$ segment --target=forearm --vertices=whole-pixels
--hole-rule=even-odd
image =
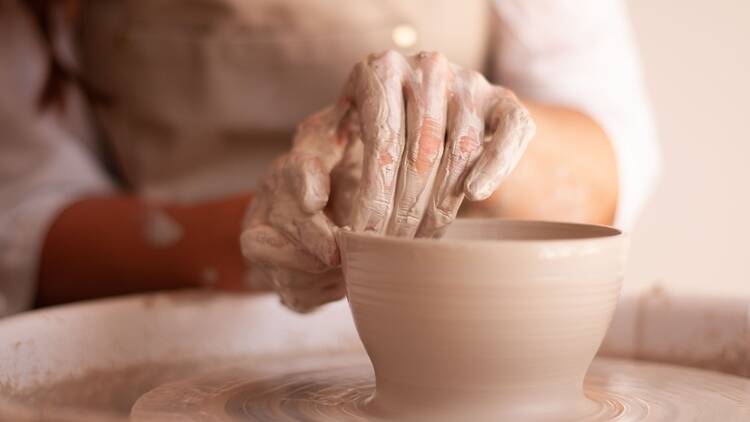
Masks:
[[[215,283],[224,288],[237,286],[245,272],[238,242],[242,218],[249,200],[249,195],[189,206],[175,205],[153,206],[136,197],[118,196],[84,199],[71,205],[58,216],[48,232],[43,249],[38,278],[37,303],[43,305],[135,292],[198,286]],[[168,226],[164,227],[165,217]]]
[[[606,224],[613,222],[617,202],[618,178],[614,152],[606,135],[594,121],[582,113],[563,107],[547,105],[531,102],[525,102],[537,126],[537,131],[517,167],[491,198],[479,203],[469,203],[465,201],[462,210],[465,215],[499,216],[508,218],[558,220]]]

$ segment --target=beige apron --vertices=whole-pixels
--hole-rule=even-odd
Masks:
[[[148,0],[92,0],[83,7],[80,41],[84,78],[106,98],[93,106],[105,140],[112,145],[119,170],[135,191],[159,199],[191,201],[251,189],[272,158],[287,150],[294,127],[306,115],[337,99],[350,68],[370,53],[393,49],[408,53],[424,50],[442,51],[451,61],[468,68],[482,70],[487,60],[489,36],[490,6],[485,0],[456,1],[452,0]]]

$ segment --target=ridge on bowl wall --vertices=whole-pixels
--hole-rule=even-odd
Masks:
[[[622,283],[628,246],[627,236],[612,227],[567,223],[497,220],[458,220],[453,224],[444,239],[408,239],[349,232],[339,233],[347,296],[358,333],[373,364],[377,386],[367,408],[370,414],[390,419],[453,420],[467,414],[483,419],[516,418],[544,419],[566,417],[577,418],[598,413],[597,404],[583,396],[583,379],[612,319]]]

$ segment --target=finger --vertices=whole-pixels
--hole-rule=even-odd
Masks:
[[[344,298],[346,291],[340,269],[334,270],[321,274],[308,274],[282,269],[273,272],[274,282],[278,287],[278,291],[282,304],[298,312],[308,312],[323,304]]]
[[[497,87],[497,94],[490,102],[487,112],[486,119],[488,132],[493,134],[491,140],[485,145],[479,158],[468,175],[465,184],[465,193],[468,199],[474,201],[483,200],[489,197],[515,167],[535,132],[535,126],[528,111],[520,103],[515,96],[507,90]]]
[[[326,205],[328,201],[330,192],[330,183],[329,170],[325,169],[322,161],[318,156],[298,153],[293,153],[287,157],[283,165],[284,167],[283,172],[294,198],[297,200],[302,211],[306,213],[311,214],[322,210]]]
[[[340,256],[337,242],[336,241],[336,232],[338,229],[332,221],[321,211],[311,216],[300,220],[296,222],[298,238],[300,244],[308,253],[313,255],[319,260],[328,268],[340,265]]]
[[[316,156],[320,159],[325,170],[329,172],[341,157],[346,146],[347,136],[347,131],[350,127],[350,117],[351,105],[348,101],[343,100],[332,106],[327,107],[305,118],[298,126],[294,136],[293,145],[293,150],[299,153]]]
[[[346,294],[345,290],[341,288],[334,289],[321,291],[315,290],[308,293],[297,293],[289,295],[280,295],[281,301],[282,304],[295,311],[301,313],[308,313],[325,304],[342,299]]]
[[[344,284],[343,275],[340,268],[330,269],[326,271],[318,273],[314,273],[299,271],[293,269],[280,267],[267,267],[266,273],[270,280],[271,284],[276,291],[282,291],[288,295],[295,291],[300,292],[309,291],[313,289],[329,289],[333,284]]]
[[[246,277],[245,284],[252,290],[266,290],[274,287],[272,278],[270,274],[270,269],[267,265],[257,262],[252,265],[249,273],[249,277]]]
[[[273,227],[266,225],[251,226],[240,235],[240,244],[243,255],[255,263],[259,263],[263,265],[285,267],[301,271],[314,272],[322,272],[329,268],[317,258],[296,245]]]
[[[463,188],[463,182],[467,173],[479,155],[483,138],[483,120],[477,111],[475,94],[476,86],[472,81],[475,76],[470,76],[458,83],[448,107],[447,120],[447,138],[444,155],[441,161],[427,208],[418,230],[417,237],[440,237],[449,224],[455,219],[464,197]]]
[[[282,186],[275,192],[267,219],[267,224],[272,227],[294,246],[305,251],[307,255],[315,257],[323,267],[331,267],[339,264],[339,255],[335,237],[336,225],[321,211],[311,214],[301,209],[298,200],[298,194],[288,192],[290,188]]]
[[[414,79],[405,81],[406,110],[407,114],[407,133],[405,158],[400,169],[394,201],[394,207],[386,233],[400,236],[413,237],[423,216],[432,186],[443,151],[446,126],[447,88],[451,74],[446,57],[436,53],[421,53],[413,59],[415,68]]]
[[[352,210],[351,222],[353,230],[383,232],[391,211],[396,179],[405,141],[404,128],[404,109],[402,89],[403,74],[408,66],[401,54],[391,51],[378,56],[374,56],[356,66],[344,95],[355,102],[359,116],[361,133],[364,144],[362,177]]]
[[[350,105],[340,101],[336,106],[332,106],[312,115],[304,120],[299,126],[295,135],[293,152],[280,163],[280,171],[286,175],[287,181],[293,188],[302,209],[308,213],[312,213],[322,210],[327,204],[330,192],[330,174],[334,168],[341,160],[352,136],[352,111]]]
[[[323,286],[324,297],[331,300],[337,300],[341,299],[345,297],[347,293],[346,285],[343,279],[343,275],[339,275],[339,279],[334,282],[328,284]]]
[[[267,178],[249,219],[249,227],[262,226],[270,226],[287,240],[284,244],[287,249],[295,247],[318,259],[323,267],[330,267],[338,265],[338,250],[334,235],[335,225],[325,215],[322,210],[327,204],[330,189],[328,176],[320,160],[316,157],[296,152],[277,160],[274,164],[271,176]],[[258,235],[266,236],[264,240],[273,239],[266,233],[267,229],[261,229]],[[268,255],[272,250],[259,249]]]
[[[363,145],[358,135],[351,135],[353,136],[348,145],[341,162],[333,170],[331,176],[331,193],[329,203],[333,221],[340,227],[345,226],[351,227],[351,223],[350,219],[362,173],[362,163]]]
[[[243,227],[248,227],[260,224],[267,219],[270,208],[270,204],[268,200],[268,195],[264,186],[259,186],[256,194],[250,203],[246,214],[243,221]]]

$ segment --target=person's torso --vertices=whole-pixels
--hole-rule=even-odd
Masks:
[[[489,48],[489,4],[484,0],[456,1],[450,0],[389,1],[385,0],[159,0],[91,0],[84,5],[81,23],[81,52],[84,77],[107,100],[93,103],[96,116],[105,138],[113,147],[118,166],[127,180],[139,192],[159,198],[194,200],[251,188],[270,160],[288,148],[295,125],[305,116],[335,100],[352,66],[369,54],[392,48],[407,53],[425,50],[441,51],[454,63],[481,71],[486,64]]]

